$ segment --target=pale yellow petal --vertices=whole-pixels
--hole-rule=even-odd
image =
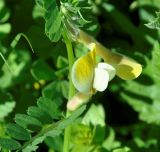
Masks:
[[[118,64],[116,68],[116,75],[120,77],[122,79],[127,80],[131,80],[136,78],[141,74],[142,70],[142,65],[133,60],[129,58],[124,56]]]
[[[71,72],[72,81],[75,87],[78,91],[83,93],[90,92],[92,90],[92,86],[94,74],[94,70],[96,63],[96,56],[95,58],[96,53],[95,48],[92,48],[92,50],[84,56],[80,57],[74,64],[72,68],[72,74]]]

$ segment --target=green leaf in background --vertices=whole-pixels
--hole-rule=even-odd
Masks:
[[[36,19],[40,17],[44,17],[45,11],[45,9],[37,4],[37,5],[34,6],[32,14],[33,18]],[[37,3],[38,3],[38,2],[37,1]]]
[[[10,15],[10,11],[9,10],[6,6],[4,0],[1,0],[0,3],[0,23],[4,23],[5,22],[9,19]]]
[[[21,147],[20,143],[15,140],[12,139],[0,138],[0,146],[3,148],[10,150],[15,150],[20,148]]]
[[[33,76],[36,80],[51,80],[55,79],[54,71],[45,61],[41,60],[38,60],[34,62],[32,67],[31,72]]]
[[[133,152],[129,149],[131,148],[125,147],[123,148],[119,148],[112,151],[113,152]]]
[[[2,40],[6,35],[10,33],[11,29],[11,24],[10,23],[6,23],[6,22],[9,18],[10,16],[10,12],[8,8],[6,6],[4,0],[1,0],[0,3],[0,40]]]
[[[156,84],[154,85],[159,84],[160,86],[160,73],[159,75],[160,67],[160,60],[159,62],[160,56],[160,43],[157,41],[155,41],[152,52],[152,59],[150,63],[148,63],[149,65],[148,66],[148,70],[151,70],[147,72],[153,72],[152,75],[154,80]]]
[[[4,119],[6,117],[12,112],[15,107],[16,103],[17,102],[13,101],[13,98],[11,94],[6,92],[0,92],[0,121]]]
[[[139,49],[144,49],[146,47],[147,41],[145,34],[145,33],[142,32],[144,31],[141,31],[135,26],[133,24],[129,19],[128,21],[128,18],[115,7],[113,7],[115,6],[107,3],[103,3],[103,7],[110,17],[111,17],[115,24],[118,29],[127,34],[131,37],[135,44]]]
[[[26,77],[26,73],[23,73],[27,66],[30,60],[30,56],[28,52],[25,50],[13,50],[9,55],[7,61],[7,62],[9,65],[10,69],[9,70],[6,64],[4,64],[2,68],[3,74],[0,78],[0,88],[3,89],[13,85],[13,84],[20,83],[20,80],[22,80]],[[11,68],[11,72],[10,70]]]
[[[134,0],[131,5],[132,5],[132,9],[133,7],[137,7],[138,5],[138,7],[151,6],[156,8],[160,8],[160,5],[159,0]]]
[[[31,137],[30,133],[22,127],[16,124],[8,124],[6,130],[7,133],[13,138],[14,138],[18,140],[29,140]]]
[[[2,104],[1,102],[0,105],[0,119],[2,119],[7,116],[10,114],[8,113],[11,113],[15,107],[16,104],[15,101],[6,101],[6,102]]]
[[[156,12],[157,17],[152,21],[147,24],[145,24],[148,28],[160,30],[160,12]]]
[[[3,37],[10,33],[11,29],[11,25],[8,23],[3,24],[1,25],[0,23],[0,39],[1,39],[5,38]]]
[[[158,42],[156,42],[153,48],[152,53],[152,59],[147,61],[147,65],[143,71],[144,74],[139,77],[140,80],[143,80],[144,78],[148,80],[143,82],[141,81],[129,81],[123,85],[124,89],[124,91],[120,93],[120,95],[122,98],[124,100],[130,105],[134,108],[133,109],[139,113],[139,118],[144,121],[148,123],[151,123],[159,125],[160,123],[160,92],[159,94],[160,78],[159,72],[160,70],[160,62],[159,58],[160,56],[159,49],[160,51],[160,46]]]
[[[27,128],[34,131],[40,130],[42,126],[42,123],[40,121],[33,117],[23,114],[16,114],[15,118],[15,122],[19,125],[25,128]]]

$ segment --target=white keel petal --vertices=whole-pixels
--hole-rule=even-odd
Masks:
[[[98,65],[98,69],[99,68],[103,69],[107,71],[109,75],[109,81],[110,81],[114,78],[116,74],[116,70],[112,65],[105,63],[99,63]]]
[[[97,90],[98,91],[102,92],[103,91],[107,88],[109,79],[109,75],[107,71],[103,69],[99,68],[95,68],[95,71],[93,84],[93,88]]]

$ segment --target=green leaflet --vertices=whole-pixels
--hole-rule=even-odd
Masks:
[[[60,26],[58,30],[55,32],[52,31],[54,30],[50,30],[48,34],[48,29],[46,29],[47,35],[50,39],[51,41],[56,42],[61,38],[62,28],[62,26]]]
[[[42,125],[42,123],[37,119],[33,117],[23,114],[16,114],[15,118],[15,122],[19,125],[25,128],[27,128],[34,131],[39,130],[41,129]]]
[[[53,122],[51,121],[53,121],[51,116],[46,112],[39,108],[35,106],[32,106],[28,108],[27,113],[27,114],[36,118],[44,124],[48,124]]]
[[[60,113],[59,109],[58,108],[58,107],[54,101],[55,100],[48,99],[50,98],[42,97],[40,98],[39,98],[37,103],[38,107],[49,114],[52,118],[53,119],[55,119],[59,117]]]
[[[19,149],[21,147],[20,143],[15,140],[11,139],[0,138],[0,146],[1,146],[6,149],[13,150]]]
[[[54,81],[48,85],[42,90],[42,94],[43,96],[48,98],[51,99],[55,99],[56,106],[57,104],[58,106],[61,105],[61,104],[64,96],[67,100],[68,94],[68,82],[65,80],[58,81],[60,80],[56,81]]]
[[[45,32],[47,36],[48,36],[51,41],[56,42],[60,39],[61,35],[61,14],[58,9],[56,2],[56,0],[51,0],[53,1],[47,0],[36,0],[36,2],[41,8],[45,10],[44,17],[46,23],[45,24]]]
[[[8,124],[6,130],[7,133],[13,138],[14,138],[18,140],[29,140],[31,137],[30,133],[22,127],[16,124]]]

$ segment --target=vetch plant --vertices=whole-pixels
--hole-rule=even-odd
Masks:
[[[38,145],[44,141],[48,144],[50,143],[50,139],[61,141],[61,137],[63,137],[62,143],[62,147],[55,149],[60,152],[74,152],[79,150],[88,152],[93,151],[98,152],[107,145],[105,140],[100,146],[100,142],[105,139],[94,139],[98,131],[103,138],[105,123],[105,118],[104,109],[100,106],[92,105],[89,109],[84,117],[80,117],[86,109],[85,102],[86,104],[97,91],[102,92],[107,89],[110,81],[116,76],[117,76],[123,80],[132,80],[138,77],[142,71],[142,66],[134,60],[122,54],[117,53],[110,50],[97,41],[93,36],[87,34],[92,28],[93,32],[97,27],[93,21],[94,19],[91,14],[92,6],[87,0],[35,0],[37,9],[41,17],[43,17],[45,21],[45,32],[51,42],[56,45],[62,40],[66,48],[68,60],[61,58],[62,63],[59,67],[67,66],[64,73],[63,68],[59,77],[58,69],[56,72],[49,66],[41,60],[34,62],[31,72],[33,76],[37,81],[43,83],[42,87],[46,85],[51,80],[55,82],[51,85],[49,84],[46,88],[42,90],[42,97],[38,98],[37,105],[28,107],[27,114],[16,114],[15,119],[15,123],[9,124],[6,127],[6,135],[2,138],[0,138],[0,144],[3,149],[27,152],[35,151],[38,149]],[[78,44],[83,44],[90,50],[76,60],[74,53],[74,47]],[[60,89],[66,98],[66,91],[68,94],[68,102],[64,104],[59,103],[62,99],[59,94],[52,96],[50,87],[53,88]],[[16,38],[11,44],[11,46],[14,50],[18,40],[23,36],[29,41],[27,37],[21,33]],[[74,133],[75,139],[79,140],[81,136],[89,142],[75,141],[71,140]],[[109,133],[112,139],[115,137],[114,132],[110,129]],[[69,89],[68,86],[68,82],[63,81],[63,76],[69,80]],[[34,85],[35,89],[39,90],[40,86]],[[62,85],[66,85],[65,91],[62,89]],[[51,78],[53,73],[55,79]],[[94,120],[93,115],[97,114]],[[78,145],[74,145],[73,143],[78,143]],[[127,150],[128,152],[129,148],[123,148]],[[81,135],[81,130],[84,131]],[[82,144],[87,142],[87,145]],[[43,69],[38,70],[39,67]],[[29,43],[32,49],[30,41]],[[52,56],[56,56],[54,53]],[[90,128],[90,122],[92,126]],[[74,126],[79,126],[75,128]]]

